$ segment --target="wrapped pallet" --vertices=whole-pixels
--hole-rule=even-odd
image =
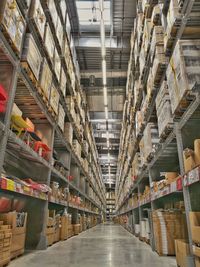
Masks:
[[[65,112],[61,104],[59,104],[58,119],[58,125],[62,131],[64,131],[65,119]]]
[[[196,84],[200,82],[200,75],[199,71],[200,65],[200,40],[179,40],[176,46],[169,65],[167,69],[167,80],[169,91],[173,115],[180,107],[183,108],[187,104],[184,98],[186,94],[191,92]]]
[[[59,44],[61,48],[62,50],[63,48],[63,34],[64,34],[63,30],[63,26],[59,17],[58,17],[57,21],[56,30],[56,34]]]
[[[39,80],[39,74],[42,61],[42,57],[34,40],[32,35],[31,34],[27,34],[25,40],[22,57],[22,61],[27,63],[28,65],[29,70],[31,70],[37,80]]]
[[[29,11],[29,18],[33,20],[34,22],[34,24],[42,40],[44,39],[45,26],[46,22],[46,17],[44,11],[40,2],[40,0],[32,0],[31,3],[31,5]]]
[[[67,141],[72,145],[73,137],[73,127],[71,123],[69,122],[65,122],[64,129],[64,135]]]
[[[52,83],[50,97],[50,105],[57,116],[58,113],[59,101],[59,93],[54,83]]]
[[[61,61],[60,57],[56,48],[55,48],[54,52],[54,56],[53,63],[56,76],[58,81],[60,80],[61,65]]]
[[[156,149],[156,147],[159,141],[158,134],[158,132],[157,125],[153,123],[148,123],[144,131],[144,135],[143,140],[144,144],[143,151],[144,160],[145,162],[149,160],[151,157],[152,153],[154,153]]]
[[[80,159],[81,157],[81,146],[79,142],[77,141],[79,140],[73,140],[73,147],[76,154]]]
[[[45,45],[48,55],[48,56],[50,59],[53,65],[54,60],[54,56],[55,44],[54,40],[49,24],[47,24],[45,36]]]
[[[3,27],[10,40],[11,40],[15,50],[19,54],[21,50],[22,41],[25,30],[25,21],[16,2],[16,0],[2,0],[0,6],[0,23]]]
[[[67,84],[67,80],[65,72],[63,68],[61,68],[60,77],[60,88],[62,92],[64,97],[65,97]]]
[[[46,98],[49,99],[51,87],[52,81],[52,73],[46,60],[44,60],[42,66],[41,65],[40,81],[40,85],[41,89],[43,92]]]
[[[58,15],[56,7],[55,2],[54,0],[47,0],[47,2],[46,0],[47,4],[52,20],[53,23],[56,29],[57,22],[58,16]]]

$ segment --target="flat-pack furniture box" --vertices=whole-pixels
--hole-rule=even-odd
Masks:
[[[32,0],[31,3],[31,5],[29,11],[29,18],[33,20],[36,27],[42,40],[44,39],[45,26],[46,22],[46,17],[40,1],[41,0]]]
[[[54,53],[55,47],[55,43],[52,32],[51,31],[49,24],[47,24],[45,34],[45,39],[44,43],[48,54],[48,56],[50,59],[53,65],[54,59]]]
[[[17,4],[16,0],[1,0],[0,9],[0,23],[3,27],[6,35],[11,40],[14,47],[17,53],[19,54],[21,50],[22,41],[25,30],[25,21]]]
[[[3,220],[2,222],[0,219],[0,266],[5,266],[10,262],[11,258],[11,250],[12,234],[11,225],[6,225]]]
[[[200,242],[200,212],[190,212],[189,216],[191,229],[192,239],[193,242],[197,244],[199,244]]]
[[[73,128],[72,123],[68,122],[65,122],[64,127],[64,135],[67,141],[72,145],[73,137]]]
[[[62,131],[64,131],[65,119],[65,112],[63,107],[60,103],[59,105],[58,118],[58,125]]]
[[[184,97],[186,94],[191,92],[196,84],[200,82],[200,71],[199,73],[200,65],[200,40],[179,40],[176,46],[167,69],[167,80],[169,91],[172,109],[173,114],[181,108],[183,108],[188,104]]]
[[[51,92],[52,78],[52,73],[46,60],[47,59],[44,59],[41,67],[40,80],[40,86],[43,93],[47,100],[49,100],[50,92]]]
[[[39,81],[39,74],[42,61],[42,57],[38,48],[31,34],[26,34],[25,41],[23,49],[22,57],[22,61],[27,63],[28,65],[28,66],[34,75],[37,81],[38,79]]]
[[[189,256],[189,245],[187,241],[182,239],[178,239],[174,241],[176,242],[175,243],[176,259],[177,265],[181,267],[185,267],[189,266],[187,264],[187,256]]]
[[[6,213],[4,214],[0,214],[0,221],[3,221],[5,225],[6,224],[10,225],[11,227],[12,238],[11,245],[11,258],[15,258],[16,256],[21,255],[24,253],[25,245],[26,231],[27,217],[27,213],[18,213],[15,211],[13,212]]]

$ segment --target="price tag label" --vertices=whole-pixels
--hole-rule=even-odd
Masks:
[[[13,182],[13,181],[8,179],[7,182],[7,190],[11,191],[15,191],[15,182]]]

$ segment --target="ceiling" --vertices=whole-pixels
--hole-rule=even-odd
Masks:
[[[99,163],[101,164],[103,179],[107,187],[114,187],[115,185],[119,147],[121,127],[123,107],[126,96],[126,85],[128,65],[130,53],[130,38],[136,12],[136,0],[108,0],[104,1],[104,12],[106,39],[105,38],[106,54],[107,76],[108,100],[108,109],[109,113],[108,126],[106,123],[104,110],[103,93],[102,70],[101,44],[100,33],[99,8],[99,1],[79,0],[68,0],[68,10],[71,23],[72,32],[76,49],[76,52],[81,74],[81,83],[86,93],[90,112],[90,118],[93,126],[95,139],[99,157]],[[106,143],[106,129],[109,129],[110,147],[109,152]],[[110,163],[108,159],[108,153],[110,153]],[[110,176],[108,170],[110,164]]]

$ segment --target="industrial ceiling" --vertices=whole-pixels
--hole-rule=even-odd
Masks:
[[[120,137],[123,107],[126,96],[126,88],[127,74],[130,50],[130,38],[136,12],[136,0],[116,0],[106,1],[92,0],[68,0],[68,7],[78,62],[80,67],[81,83],[86,93],[90,113],[90,117],[93,127],[96,144],[99,156],[99,163],[102,169],[102,176],[106,186],[110,188],[115,187],[116,174],[117,168],[117,162],[119,150]],[[103,2],[104,8],[105,39],[107,86],[107,93],[108,121],[105,120],[104,107],[103,83],[102,76],[101,32],[100,27],[101,23],[100,10],[100,2]],[[109,148],[107,145],[106,133],[109,132]]]

